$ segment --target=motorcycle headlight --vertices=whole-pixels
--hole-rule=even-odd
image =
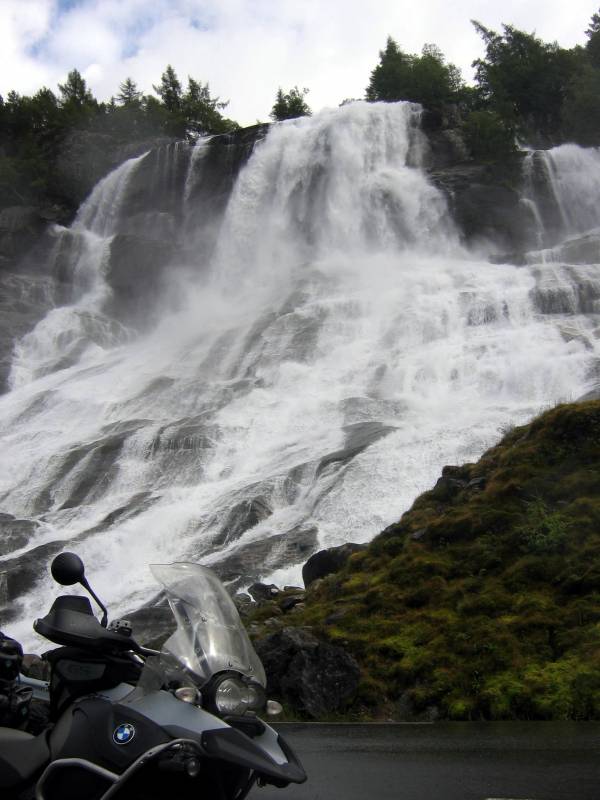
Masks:
[[[242,681],[232,677],[227,677],[217,685],[214,697],[215,706],[219,714],[225,716],[229,715],[236,716],[242,715],[248,708],[250,704],[250,695],[249,688]]]
[[[265,691],[261,685],[256,683],[252,683],[247,686],[249,701],[248,707],[250,711],[257,712],[261,711],[265,708],[266,702],[266,695]]]

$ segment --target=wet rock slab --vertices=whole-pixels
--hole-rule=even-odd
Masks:
[[[3,556],[22,548],[27,545],[39,527],[38,523],[32,520],[23,519],[19,519],[10,514],[4,513],[0,513],[0,555]]]

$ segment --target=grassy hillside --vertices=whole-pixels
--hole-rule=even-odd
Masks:
[[[360,663],[364,676],[355,708],[360,713],[394,716],[427,713],[455,719],[529,719],[600,718],[600,401],[558,406],[527,425],[514,429],[475,464],[446,468],[434,488],[420,496],[402,519],[379,535],[366,551],[354,555],[344,570],[325,579],[308,592],[306,607],[294,615],[294,625],[310,625],[318,634],[350,651]]]

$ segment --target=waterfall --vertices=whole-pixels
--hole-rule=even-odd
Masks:
[[[543,243],[548,247],[565,238],[575,236],[600,226],[600,209],[598,205],[598,186],[600,182],[600,148],[582,148],[574,144],[565,144],[547,151],[534,151],[527,154],[524,165],[525,198],[532,204]]]
[[[116,345],[125,335],[124,329],[104,314],[101,309],[108,292],[103,273],[111,240],[117,228],[129,180],[145,155],[126,162],[100,181],[90,196],[82,205],[71,228],[67,230],[58,226],[55,232],[56,240],[52,256],[55,261],[64,256],[64,250],[68,251],[69,270],[73,296],[70,304],[55,308],[29,333],[17,343],[9,380],[11,387],[16,388],[56,369],[76,362],[85,351],[92,349],[103,351]]]
[[[54,309],[15,349],[13,390],[0,399],[0,435],[4,466],[0,478],[1,511],[30,524],[28,536],[0,549],[0,566],[20,574],[26,559],[42,561],[34,581],[21,578],[6,590],[13,609],[10,631],[28,641],[30,621],[41,613],[54,591],[42,562],[64,547],[80,553],[97,590],[116,616],[145,602],[155,591],[147,563],[189,559],[213,566],[234,589],[260,578],[297,584],[304,560],[318,548],[369,539],[408,508],[416,495],[432,485],[444,464],[474,460],[510,425],[520,424],[549,404],[578,397],[590,387],[598,357],[593,292],[570,307],[541,308],[545,290],[538,263],[523,267],[491,264],[461,248],[445,199],[422,169],[428,145],[419,128],[419,108],[411,104],[356,104],[274,126],[239,173],[223,214],[204,227],[210,204],[195,183],[211,176],[206,152],[170,149],[124,165],[99,185],[68,235],[84,237],[75,271],[88,275],[72,305]],[[106,313],[105,244],[117,231],[132,229],[144,213],[176,233],[168,275],[184,287],[175,306],[159,293],[156,322],[138,335]],[[71,317],[92,314],[84,346],[71,349]],[[142,179],[170,195],[152,198],[157,208],[140,211]],[[202,250],[199,236],[205,231],[215,242]],[[178,184],[168,169],[182,173]],[[598,286],[591,270],[585,280]]]
[[[600,148],[585,149],[573,144],[565,144],[548,151],[533,151],[526,156],[524,164],[524,194],[534,213],[538,249],[527,254],[526,259],[536,280],[536,285],[531,294],[535,307],[543,314],[557,316],[562,314],[573,315],[568,324],[562,324],[561,330],[564,337],[577,336],[591,352],[596,350],[593,340],[597,338],[600,309],[600,282],[598,276],[598,264],[600,260],[600,208],[598,202],[598,188],[600,184]],[[600,371],[596,361],[588,373],[598,378]]]

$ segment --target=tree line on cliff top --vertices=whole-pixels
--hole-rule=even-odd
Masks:
[[[420,55],[405,53],[391,36],[372,71],[364,99],[371,101],[407,100],[420,103],[442,121],[450,116],[461,127],[474,158],[495,161],[514,153],[516,138],[544,146],[569,140],[585,145],[600,145],[600,13],[594,14],[587,29],[585,45],[566,49],[505,24],[501,34],[473,22],[485,45],[485,57],[475,60],[475,86],[466,85],[457,67],[447,61],[437,45],[425,45]],[[82,129],[110,135],[116,143],[161,136],[194,138],[200,135],[229,133],[240,126],[223,114],[228,103],[212,96],[208,84],[189,77],[185,89],[172,66],[168,65],[152,94],[144,94],[129,76],[108,103],[96,100],[79,71],[74,68],[56,93],[45,87],[30,97],[11,91],[0,102],[0,206],[28,203],[53,194],[53,165],[59,150],[69,132]],[[311,114],[306,98],[308,90],[294,87],[288,91],[279,89],[270,115],[274,122]]]

